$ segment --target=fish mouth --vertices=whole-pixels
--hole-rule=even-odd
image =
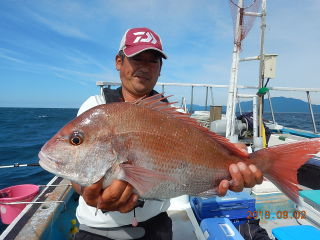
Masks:
[[[60,161],[51,157],[40,151],[38,155],[38,156],[40,159],[39,163],[42,168],[47,171],[51,173],[61,177],[77,183],[82,186],[87,187],[93,184],[88,181],[90,180],[86,178],[82,178],[80,180],[77,176],[73,176],[69,174],[65,174],[65,172],[63,172],[63,166],[61,169],[60,166],[67,165]]]
[[[45,170],[49,171],[49,170],[51,171],[58,168],[63,165],[65,165],[65,164],[58,160],[47,155],[41,151],[40,151],[38,155],[39,159],[40,159],[39,163]]]

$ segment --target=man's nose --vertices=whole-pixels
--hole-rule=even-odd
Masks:
[[[149,72],[149,62],[147,61],[142,61],[141,63],[140,70],[143,72]]]

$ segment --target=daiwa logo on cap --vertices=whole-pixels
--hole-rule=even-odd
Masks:
[[[147,38],[142,39],[141,40],[142,36],[137,37],[134,41],[133,43],[139,42],[140,39],[140,42],[150,42],[154,44],[158,42],[157,41],[155,37],[153,36],[151,32],[147,32],[146,34]],[[144,32],[137,32],[132,34],[136,35],[143,35],[146,33]]]
[[[166,59],[168,59],[166,55],[163,51],[162,43],[160,37],[156,33],[151,30],[147,28],[133,28],[135,29],[131,29],[127,30],[122,39],[120,45],[119,51],[123,51],[126,56],[128,57],[132,57],[146,50],[154,50],[160,52],[162,57]]]

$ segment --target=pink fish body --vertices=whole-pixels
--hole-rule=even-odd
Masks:
[[[132,103],[116,103],[100,105],[85,112],[67,124],[50,140],[44,145],[39,154],[41,166],[48,171],[77,183],[85,187],[94,183],[104,177],[103,188],[107,187],[116,179],[127,181],[133,185],[141,198],[171,198],[186,194],[194,196],[212,195],[217,193],[216,188],[222,179],[231,179],[228,169],[230,164],[242,161],[247,163],[251,162],[263,171],[264,175],[272,181],[294,201],[299,203],[296,175],[297,169],[312,156],[306,154],[316,154],[320,145],[320,139],[314,139],[291,144],[282,145],[258,151],[250,155],[249,159],[239,150],[225,138],[202,127],[187,114],[177,112],[170,104],[159,101],[159,95],[134,102]]]

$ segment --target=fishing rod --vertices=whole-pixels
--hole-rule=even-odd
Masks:
[[[13,164],[15,165],[1,166],[0,167],[1,168],[5,168],[16,167],[20,167],[35,166],[40,166],[40,164],[38,163],[22,164],[21,165],[18,163]]]

